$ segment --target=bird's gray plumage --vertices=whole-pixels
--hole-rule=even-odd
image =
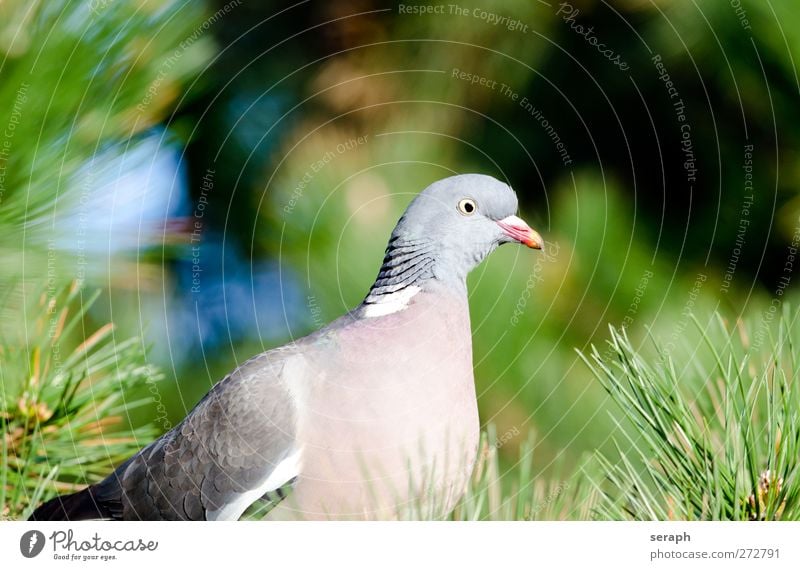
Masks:
[[[508,186],[488,176],[463,174],[431,184],[412,201],[391,235],[377,279],[361,306],[310,336],[250,359],[213,387],[179,425],[132,457],[102,482],[76,494],[54,499],[35,511],[32,519],[106,518],[132,520],[206,520],[238,518],[247,506],[263,495],[275,508],[274,518],[390,518],[434,489],[437,512],[445,513],[461,495],[474,461],[478,436],[478,418],[472,374],[471,341],[465,279],[468,272],[500,244],[516,240],[538,248],[542,239],[516,217],[517,197]],[[293,486],[290,499],[280,503]]]
[[[181,423],[127,461],[97,487],[94,494],[95,500],[109,518],[131,520],[206,520],[239,496],[258,487],[282,460],[291,454],[296,432],[296,409],[283,378],[283,363],[298,349],[292,347],[267,352],[250,359],[213,387]]]

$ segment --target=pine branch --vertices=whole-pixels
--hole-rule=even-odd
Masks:
[[[581,356],[619,407],[621,417],[616,457],[598,454],[595,467],[604,474],[603,480],[593,479],[593,485],[603,498],[596,511],[600,518],[648,520],[792,520],[800,519],[800,471],[796,465],[800,446],[800,391],[795,343],[798,332],[797,319],[787,310],[774,331],[762,320],[757,328],[768,327],[771,334],[769,345],[756,346],[741,323],[731,331],[719,316],[706,326],[693,319],[703,341],[686,360],[683,368],[656,346],[654,356],[634,348],[625,331],[611,330],[610,356],[602,356],[594,346],[590,357]],[[711,362],[711,369],[705,370],[704,363]]]

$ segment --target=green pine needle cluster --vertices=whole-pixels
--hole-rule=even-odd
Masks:
[[[800,393],[797,319],[787,310],[774,327],[765,313],[758,324],[747,328],[741,321],[730,327],[718,316],[705,326],[695,319],[702,343],[681,363],[659,349],[649,357],[634,348],[625,331],[612,331],[609,358],[595,348],[587,362],[619,407],[621,436],[617,442],[617,458],[597,454],[599,465],[592,478],[601,496],[595,515],[602,519],[669,520],[797,520],[800,516],[800,413]]]
[[[192,98],[185,87],[214,54],[214,42],[204,19],[211,16],[204,2],[95,2],[6,0],[0,6],[0,250],[0,519],[25,518],[38,503],[58,493],[70,492],[99,479],[157,434],[148,426],[129,428],[128,412],[143,402],[129,400],[132,393],[143,393],[158,377],[144,362],[144,351],[138,339],[119,341],[111,324],[95,328],[85,316],[92,299],[84,299],[83,283],[110,284],[108,260],[83,246],[109,239],[100,226],[82,222],[94,214],[90,207],[118,176],[111,159],[132,151],[182,101]],[[121,252],[113,270],[113,278],[128,288],[127,272],[133,267]]]
[[[3,436],[0,451],[0,517],[8,519],[26,518],[41,501],[57,494],[75,491],[106,476],[111,470],[156,435],[150,425],[128,428],[127,414],[146,400],[128,400],[136,388],[158,380],[156,372],[142,362],[142,347],[139,339],[115,340],[112,326],[106,325],[88,334],[83,330],[85,314],[93,299],[83,300],[81,288],[73,286],[52,296],[42,292],[29,310],[37,316],[26,330],[27,344],[5,338],[0,341],[0,425]]]

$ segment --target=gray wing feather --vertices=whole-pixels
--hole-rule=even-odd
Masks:
[[[114,518],[132,520],[206,520],[208,511],[217,511],[244,493],[258,488],[282,460],[292,453],[295,441],[297,409],[283,375],[284,363],[295,352],[290,349],[278,349],[260,355],[248,361],[213,387],[181,423],[126,462],[109,479],[98,485],[97,496],[105,501]]]

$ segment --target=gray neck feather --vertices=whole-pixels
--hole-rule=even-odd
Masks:
[[[434,251],[434,242],[425,239],[408,240],[394,234],[388,244],[382,266],[376,280],[364,302],[366,304],[380,303],[389,295],[399,292],[412,286],[422,287],[425,283],[435,278],[434,269],[437,260]]]

